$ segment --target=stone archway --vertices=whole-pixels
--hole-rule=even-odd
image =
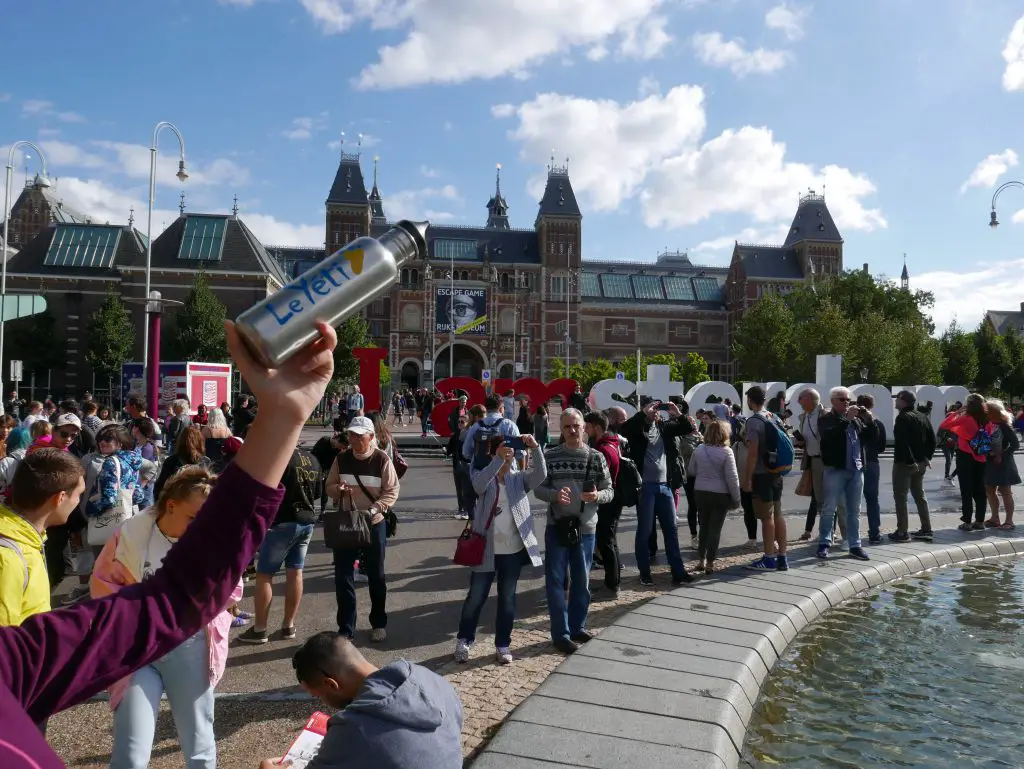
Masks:
[[[438,350],[434,365],[435,382],[453,375],[457,376],[464,376],[479,380],[486,365],[486,357],[478,346],[472,343],[456,340],[455,345],[453,374],[449,374],[449,344],[445,345]]]
[[[420,365],[418,361],[411,359],[407,359],[401,364],[400,371],[400,380],[402,386],[414,390],[421,386],[421,374]]]

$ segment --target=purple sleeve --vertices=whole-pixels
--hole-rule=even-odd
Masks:
[[[272,489],[260,484],[232,463],[223,473],[200,513],[165,559],[162,568],[151,578],[105,598],[32,616],[19,627],[0,627],[0,679],[36,722],[85,700],[117,681],[167,653],[197,632],[223,610],[273,520],[283,496],[283,488]]]

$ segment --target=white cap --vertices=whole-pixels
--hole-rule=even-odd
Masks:
[[[374,435],[375,431],[373,423],[368,417],[362,416],[355,416],[348,424],[346,428],[346,432],[363,435]]]
[[[69,425],[73,426],[80,430],[83,428],[80,419],[74,413],[64,413],[59,416],[56,421],[56,427],[61,427]]]

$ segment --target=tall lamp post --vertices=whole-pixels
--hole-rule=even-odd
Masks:
[[[13,182],[14,157],[17,150],[21,147],[29,147],[36,152],[40,162],[41,172],[35,178],[35,183],[41,187],[50,187],[47,174],[45,156],[37,145],[30,141],[23,140],[13,143],[10,147],[6,169],[3,217],[3,241],[2,266],[0,266],[0,367],[3,363],[4,347],[5,308],[7,265],[9,242],[10,195]],[[0,382],[3,382],[3,374],[0,370]]]
[[[565,343],[565,376],[569,376],[571,336],[570,328],[571,308],[571,301],[573,293],[573,283],[576,278],[578,283],[579,270],[569,269],[567,273],[566,286],[566,314]]]
[[[180,182],[185,182],[188,177],[185,160],[185,142],[178,128],[171,123],[162,121],[155,126],[150,150],[151,160],[147,223],[147,236],[145,270],[145,288],[144,299],[148,302],[151,296],[151,270],[152,222],[155,196],[158,141],[160,132],[165,128],[171,130],[177,137],[180,149],[180,158],[176,175]],[[148,323],[144,339],[143,359],[144,381],[150,382],[151,376],[149,369],[149,348],[152,343],[150,337],[150,326]],[[153,400],[148,404],[151,414],[157,413],[157,401]],[[155,392],[147,392],[147,399],[155,398]],[[157,301],[158,306],[160,301],[158,296]],[[155,344],[160,344],[158,338]],[[158,382],[158,371],[156,377]]]
[[[1012,180],[1003,184],[995,190],[992,199],[989,225],[993,230],[999,226],[996,210],[996,201],[999,195],[1008,187],[1017,187],[1024,188],[1024,182]]]

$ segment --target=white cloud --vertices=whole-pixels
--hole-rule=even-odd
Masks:
[[[587,194],[593,207],[599,210],[613,210],[625,199],[633,196],[649,173],[668,158],[699,140],[705,129],[703,91],[698,87],[677,85],[664,96],[654,95],[623,105],[611,100],[591,100],[546,92],[514,109],[519,124],[509,135],[521,144],[520,157],[538,165],[548,161],[552,146],[572,151],[572,179],[574,188]],[[535,176],[530,182],[530,192],[538,200],[543,190],[544,176]],[[501,104],[494,115],[500,117],[509,113]]]
[[[22,103],[21,116],[28,118],[54,118],[61,122],[78,123],[85,122],[85,118],[77,113],[69,111],[57,111],[52,102],[45,100],[29,100]]]
[[[293,118],[290,128],[282,132],[282,135],[291,140],[310,140],[315,133],[319,133],[327,127],[327,121],[328,113],[322,112],[320,115],[312,117],[301,117]]]
[[[1006,66],[1003,76],[1003,88],[1008,91],[1024,91],[1024,15],[1015,22],[1002,53]]]
[[[735,243],[776,245],[783,243],[789,230],[791,220],[786,220],[765,228],[746,227],[739,232],[732,235],[717,237],[700,243],[692,250],[697,253],[702,253],[728,250],[730,256]]]
[[[759,48],[749,51],[745,48],[743,40],[739,38],[726,41],[719,32],[694,34],[692,40],[697,56],[707,66],[730,69],[738,78],[751,74],[768,74],[784,68],[792,57],[788,52]]]
[[[130,209],[134,208],[136,220],[136,228],[144,232],[146,227],[146,212],[147,208],[145,188],[141,186],[132,190],[121,190],[97,179],[85,179],[73,176],[61,176],[51,190],[57,197],[69,206],[91,217],[97,223],[127,224]],[[168,223],[178,217],[178,210],[164,210],[156,209],[153,216],[154,238],[162,230],[161,223]]]
[[[807,9],[797,8],[784,2],[772,8],[766,13],[765,20],[766,27],[780,31],[791,41],[800,40],[804,35],[803,24],[808,13]]]
[[[424,165],[420,167],[420,171],[421,175],[427,178],[437,178],[442,174],[438,169],[430,167]]]
[[[652,76],[644,76],[640,81],[638,85],[638,90],[640,98],[645,98],[651,95],[660,93],[661,87],[658,80]]]
[[[189,176],[187,185],[217,185],[228,184],[239,186],[247,184],[250,178],[250,173],[247,169],[226,158],[217,158],[210,162],[202,165],[189,161],[186,154],[187,169]],[[113,153],[116,157],[116,167],[121,173],[130,178],[148,180],[150,175],[150,148],[141,145],[98,140],[91,143],[95,146]],[[179,154],[168,144],[162,153],[157,154],[157,182],[178,184],[175,175],[178,169]]]
[[[457,217],[449,208],[461,204],[462,200],[454,186],[444,185],[440,187],[429,187],[418,189],[410,189],[388,194],[384,201],[385,210],[390,220],[409,219],[413,220],[428,219],[433,222],[449,221]]]
[[[270,215],[241,211],[239,217],[253,232],[262,244],[269,245],[294,246],[307,246],[322,247],[325,236],[325,229],[323,224],[297,224],[281,221]]]
[[[360,88],[397,88],[433,83],[454,83],[512,75],[523,77],[531,67],[552,56],[563,57],[574,48],[582,48],[593,56],[602,56],[613,50],[624,57],[646,59],[659,55],[671,41],[663,11],[672,0],[507,0],[498,7],[479,0],[301,0],[303,6],[326,34],[346,32],[357,22],[365,22],[373,29],[399,30],[405,37],[398,42],[378,49],[379,60],[364,68],[355,81]]]
[[[1024,223],[1024,209],[1020,209],[1014,214],[1011,221],[1015,224],[1019,224]]]
[[[75,145],[57,140],[40,141],[40,147],[44,153],[48,164],[53,168],[64,166],[80,168],[101,168],[107,166],[107,161],[97,155],[90,153]]]
[[[1017,166],[1019,161],[1017,153],[1011,149],[1006,149],[1002,153],[992,154],[981,160],[969,177],[961,187],[961,193],[972,187],[985,187],[990,188],[995,185],[999,178],[1011,168]]]
[[[928,272],[918,275],[911,273],[911,288],[931,291],[935,296],[935,305],[931,311],[937,333],[941,333],[955,316],[959,325],[966,329],[973,329],[978,325],[986,312],[992,310],[1019,310],[1021,299],[1019,287],[1019,276],[1024,268],[1024,260],[1011,260],[1003,262],[978,264],[963,272],[941,271]]]
[[[574,189],[589,209],[603,211],[617,210],[624,201],[639,196],[645,224],[650,227],[683,227],[722,213],[748,216],[762,230],[777,232],[781,222],[791,220],[799,191],[827,187],[828,205],[840,229],[871,231],[888,225],[880,209],[868,207],[865,201],[876,193],[875,185],[865,176],[836,165],[817,166],[786,160],[786,148],[767,128],[746,126],[704,141],[706,122],[703,91],[699,87],[680,85],[666,93],[622,104],[609,100],[594,100],[548,93],[515,107],[516,126],[509,135],[520,144],[520,158],[541,167],[548,162],[551,146],[572,152],[570,172]],[[542,173],[529,180],[529,193],[539,199],[546,178]]]

